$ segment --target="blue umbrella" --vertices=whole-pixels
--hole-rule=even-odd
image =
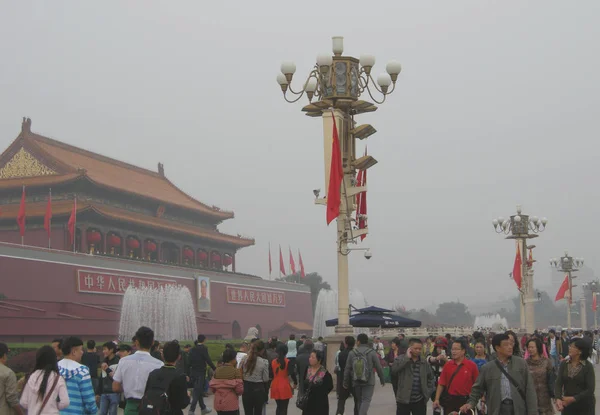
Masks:
[[[421,327],[422,322],[397,315],[389,314],[392,310],[389,310],[376,307],[366,307],[368,308],[358,309],[356,314],[350,316],[350,325],[355,327],[370,328],[412,328]],[[332,319],[326,321],[326,326],[330,327],[338,325],[338,318]]]

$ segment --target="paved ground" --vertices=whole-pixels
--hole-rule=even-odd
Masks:
[[[395,401],[392,390],[391,385],[388,384],[383,387],[376,385],[375,391],[372,403],[370,408],[369,413],[376,415],[385,414],[395,415],[396,408]],[[329,414],[334,415],[337,407],[337,401],[335,391],[330,394],[330,407]],[[302,413],[295,406],[295,396],[290,402],[288,413],[290,415],[299,415]],[[597,377],[596,390],[597,403],[596,406],[596,412],[600,411],[600,378]],[[352,415],[354,406],[352,398],[347,400],[345,414]],[[266,415],[275,415],[275,403],[271,400],[267,407]],[[205,397],[205,403],[212,408],[213,396]],[[600,365],[596,365],[596,371],[600,373]],[[200,411],[198,407],[195,414],[200,415]],[[432,413],[430,404],[428,414]],[[243,414],[243,408],[241,408],[240,413]],[[122,415],[122,409],[118,412]],[[216,411],[212,412],[216,415]]]

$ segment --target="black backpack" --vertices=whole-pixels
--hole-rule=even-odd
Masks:
[[[171,383],[180,373],[179,371],[174,368],[164,368],[157,369],[151,372],[148,378],[145,393],[140,402],[139,409],[139,415],[169,415],[172,413],[170,404],[168,398],[169,387]]]

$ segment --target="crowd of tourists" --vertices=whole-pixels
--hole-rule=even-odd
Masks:
[[[89,414],[116,415],[118,408],[123,408],[125,415],[180,414],[187,408],[190,415],[199,407],[201,415],[214,411],[203,402],[208,392],[214,393],[214,410],[221,415],[239,415],[241,407],[246,415],[264,415],[270,399],[274,402],[276,415],[287,415],[290,399],[304,415],[329,415],[329,394],[334,388],[334,378],[326,368],[327,346],[320,337],[316,342],[304,336],[297,340],[293,334],[286,341],[273,337],[265,341],[255,338],[244,341],[238,350],[228,343],[218,362],[212,362],[202,334],[193,345],[181,346],[176,340],[161,344],[155,341],[152,329],[140,326],[133,339],[134,347],[107,341],[101,346],[103,358],[99,358],[94,341],[85,343],[77,337],[58,339],[37,351],[34,369],[17,383],[15,375],[6,365],[9,350],[5,343],[0,343],[0,414]],[[435,413],[453,414],[460,413],[500,415],[551,415],[557,410],[566,415],[586,415],[595,413],[595,366],[600,342],[597,332],[568,333],[552,331],[519,337],[512,331],[497,334],[478,332],[457,339],[450,336],[406,339],[402,334],[392,340],[388,351],[378,336],[371,339],[365,334],[346,337],[335,355],[334,368],[337,396],[336,415],[344,414],[346,402],[352,396],[355,415],[368,415],[377,382],[385,386],[388,371],[397,415],[426,415],[429,401]]]

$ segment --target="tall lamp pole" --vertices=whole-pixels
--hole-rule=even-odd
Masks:
[[[517,205],[517,213],[506,219],[499,217],[492,221],[496,232],[508,235],[506,239],[515,239],[521,256],[521,269],[522,281],[520,290],[521,306],[521,330],[532,334],[535,330],[534,303],[538,301],[535,294],[533,284],[533,270],[527,260],[527,250],[528,252],[527,240],[538,237],[539,233],[544,231],[548,222],[545,217],[540,219],[536,216],[530,216],[522,213],[521,205]]]
[[[376,58],[371,55],[362,55],[360,59],[343,55],[343,37],[332,37],[333,55],[327,54],[318,55],[314,66],[302,82],[299,90],[292,89],[291,83],[297,66],[292,62],[283,62],[277,79],[286,101],[294,104],[305,95],[310,103],[301,109],[310,117],[322,117],[324,136],[325,193],[327,194],[332,154],[333,120],[335,119],[338,132],[343,171],[343,178],[340,188],[341,201],[337,223],[337,238],[336,245],[338,268],[338,324],[335,328],[336,335],[342,336],[354,333],[349,321],[348,255],[353,250],[364,250],[367,260],[372,256],[366,248],[349,248],[349,244],[356,244],[359,237],[368,233],[366,217],[361,218],[363,225],[359,230],[357,221],[351,217],[355,207],[356,194],[367,191],[367,186],[356,186],[356,171],[365,170],[376,164],[377,160],[370,156],[356,157],[356,139],[364,140],[377,131],[370,124],[358,125],[355,120],[356,115],[376,111],[378,107],[373,103],[360,99],[367,94],[376,104],[382,104],[395,89],[398,76],[402,66],[396,61],[389,62],[386,67],[386,73],[380,74],[376,83],[371,74]],[[315,204],[326,205],[326,199],[319,197],[321,191],[315,190]]]
[[[597,311],[597,296],[600,290],[600,280],[595,280],[588,283],[582,284],[584,289],[589,289],[592,294],[592,308],[594,319],[594,330],[598,330]]]
[[[550,266],[567,275],[569,284],[568,293],[567,318],[567,323],[568,329],[572,329],[571,308],[573,296],[572,288],[577,286],[573,284],[573,279],[578,277],[571,273],[578,271],[579,267],[583,266],[584,262],[584,258],[574,258],[570,256],[566,250],[564,254],[560,259],[554,258],[550,259]]]

